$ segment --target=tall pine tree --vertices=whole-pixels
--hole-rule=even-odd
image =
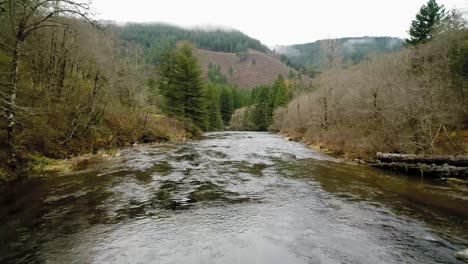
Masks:
[[[205,99],[204,84],[202,78],[202,73],[196,57],[193,52],[194,48],[190,43],[184,43],[175,51],[170,51],[165,53],[162,60],[159,71],[160,75],[160,88],[166,99],[166,111],[176,116],[191,119],[199,128],[206,129],[206,116]]]
[[[273,86],[274,92],[275,92],[274,99],[274,105],[275,109],[277,107],[284,106],[290,101],[288,88],[286,86],[284,78],[280,75],[279,75]]]
[[[210,131],[214,131],[221,130],[223,127],[223,121],[221,116],[220,105],[220,96],[219,91],[215,85],[210,83],[207,87],[206,95],[207,105],[207,124],[208,122],[207,130]]]
[[[434,30],[438,26],[445,16],[445,9],[443,5],[439,5],[435,0],[429,0],[426,4],[422,6],[419,12],[416,16],[415,20],[412,21],[411,26],[408,32],[411,38],[406,39],[406,43],[410,45],[416,45],[424,42],[432,38]]]
[[[233,94],[231,88],[231,87],[222,86],[221,89],[220,99],[220,103],[221,115],[225,125],[228,125],[231,119],[231,117],[234,112],[234,107]]]

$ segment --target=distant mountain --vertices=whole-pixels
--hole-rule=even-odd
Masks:
[[[143,49],[146,62],[150,64],[156,65],[160,64],[161,56],[167,48],[174,48],[179,41],[189,41],[195,44],[197,48],[197,54],[203,69],[206,79],[209,79],[208,72],[210,67],[215,67],[219,69],[218,77],[225,79],[227,83],[236,85],[242,89],[251,89],[257,86],[272,84],[280,74],[287,78],[291,71],[296,75],[296,71],[281,61],[279,56],[276,55],[258,40],[252,38],[239,31],[234,30],[210,29],[186,29],[175,26],[164,24],[128,24],[120,28],[120,37],[125,43],[139,46]],[[309,79],[304,76],[305,80]]]
[[[275,46],[275,53],[258,40],[250,37],[237,30],[212,29],[188,29],[166,24],[143,24],[131,23],[120,27],[120,38],[127,44],[140,46],[143,50],[146,63],[156,65],[160,64],[161,56],[167,49],[174,48],[181,41],[190,41],[198,48],[197,53],[204,70],[205,75],[209,80],[209,67],[215,67],[219,78],[225,79],[227,83],[234,84],[243,89],[250,89],[260,85],[271,84],[280,74],[287,78],[291,72],[297,75],[297,71],[301,72],[303,80],[306,81],[321,71],[321,44],[325,40],[320,40],[315,42],[288,46]],[[341,48],[341,55],[345,63],[356,64],[364,60],[372,53],[383,53],[401,50],[403,43],[403,39],[388,37],[362,37],[358,38],[342,38],[336,40]]]
[[[212,29],[204,29],[198,28],[192,29],[188,29],[166,24],[143,24],[131,23],[121,27],[120,36],[126,42],[139,44],[144,49],[147,63],[158,64],[162,53],[169,47],[175,47],[176,43],[180,41],[189,41],[195,44],[198,48],[206,50],[222,52],[237,53],[247,52],[250,48],[264,53],[272,53],[269,49],[258,40],[252,38],[237,30]]]
[[[371,53],[386,53],[401,50],[403,46],[403,40],[399,38],[389,37],[359,37],[357,38],[341,38],[337,40],[341,48],[341,55],[345,63],[352,64],[356,64],[361,62],[367,58]],[[281,60],[290,66],[300,71],[304,71],[312,65],[312,68],[319,69],[322,64],[321,57],[321,43],[325,40],[321,40],[310,43],[284,46],[275,46],[275,52],[281,55]]]
[[[287,78],[291,71],[296,73],[296,71],[285,64],[278,58],[263,53],[249,48],[248,52],[239,54],[208,51],[197,49],[197,55],[204,70],[205,76],[208,75],[208,69],[214,66],[219,67],[221,72],[227,78],[227,83],[234,84],[243,89],[251,89],[258,86],[272,84],[280,74],[286,78]],[[303,80],[305,81],[309,80],[309,77],[302,76]]]

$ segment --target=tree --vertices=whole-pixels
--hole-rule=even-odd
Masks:
[[[15,159],[15,153],[16,137],[15,132],[17,111],[21,109],[17,104],[17,89],[20,72],[19,68],[22,49],[22,45],[31,34],[43,28],[57,27],[63,24],[60,15],[69,15],[83,18],[93,24],[96,24],[89,19],[90,3],[70,0],[25,0],[21,1],[13,0],[0,1],[0,5],[2,12],[0,19],[1,24],[9,24],[9,29],[0,42],[3,47],[10,51],[12,57],[10,75],[7,94],[2,99],[4,114],[8,124],[7,133],[8,133],[7,144],[10,158]]]
[[[182,86],[178,85],[177,80],[178,76],[176,74],[176,61],[175,59],[177,54],[175,50],[167,49],[162,55],[161,59],[161,63],[158,69],[158,73],[159,77],[158,81],[158,85],[165,100],[164,109],[166,113],[176,116],[183,117],[185,113],[184,90]]]
[[[320,53],[323,66],[326,69],[330,69],[334,67],[335,67],[341,63],[342,55],[342,46],[338,40],[336,39],[326,39],[328,40],[324,40],[320,41]]]
[[[443,5],[439,5],[435,0],[429,0],[426,4],[422,6],[416,17],[411,23],[409,31],[410,38],[405,40],[408,45],[416,45],[425,42],[433,37],[433,33],[445,16],[445,9]]]
[[[223,74],[221,70],[221,66],[216,64],[209,63],[208,68],[208,78],[210,82],[220,84],[226,84],[227,82],[227,77]]]
[[[168,112],[176,116],[191,119],[199,128],[206,129],[206,119],[204,83],[203,84],[201,70],[196,57],[193,52],[194,48],[190,43],[184,43],[175,51],[170,51],[166,52],[163,58],[162,63],[159,69],[160,79],[160,88],[166,99],[166,108]]]
[[[221,115],[225,125],[228,125],[230,121],[231,117],[234,112],[234,106],[233,95],[232,91],[230,87],[223,87],[221,88],[220,101],[220,105]]]
[[[219,91],[216,86],[211,84],[207,86],[206,96],[207,104],[207,117],[208,119],[207,124],[208,122],[207,130],[210,131],[215,131],[219,130],[223,128],[223,121],[221,116],[220,105],[220,98]]]
[[[279,75],[273,86],[273,89],[275,93],[274,98],[274,105],[275,109],[277,107],[284,106],[289,102],[290,98],[289,92],[287,87],[286,86],[284,78],[280,75]]]

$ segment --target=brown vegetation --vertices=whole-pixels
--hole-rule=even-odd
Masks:
[[[278,75],[287,76],[292,71],[296,73],[296,71],[286,65],[277,58],[268,55],[251,49],[249,49],[247,53],[241,53],[237,54],[231,53],[216,52],[203,50],[197,50],[197,54],[205,74],[206,76],[209,63],[220,65],[222,73],[227,76],[228,83],[234,84],[243,89],[252,89],[258,86],[265,85],[269,85],[275,81]],[[305,80],[310,80],[307,76],[301,76]]]
[[[15,109],[15,137],[13,158],[5,151],[0,152],[0,167],[7,171],[16,169],[28,163],[32,152],[54,158],[61,158],[138,142],[164,141],[174,139],[182,139],[190,136],[185,122],[172,119],[163,115],[159,107],[161,98],[155,91],[156,87],[149,81],[153,69],[142,63],[141,53],[138,48],[129,46],[123,52],[114,34],[115,30],[111,27],[104,32],[90,25],[76,19],[58,18],[60,22],[57,26],[44,28],[32,33],[22,44],[18,72],[17,93],[14,104],[3,99],[3,108]],[[0,50],[0,95],[5,95],[11,90],[10,73],[12,58],[6,47]],[[8,118],[0,119],[0,149],[7,150],[7,136]]]
[[[442,34],[427,44],[407,49],[398,53],[375,56],[367,61],[356,66],[331,65],[329,69],[317,77],[308,91],[299,95],[286,107],[276,111],[274,124],[272,128],[288,134],[292,137],[303,139],[312,144],[324,145],[338,153],[346,153],[356,157],[370,157],[378,151],[404,153],[451,154],[467,153],[463,143],[463,127],[468,121],[468,112],[466,99],[467,85],[466,73],[460,65],[466,64],[468,45],[468,35],[465,31],[447,34]],[[330,61],[335,61],[325,56]]]

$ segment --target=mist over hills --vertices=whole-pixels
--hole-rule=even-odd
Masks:
[[[374,37],[366,36],[364,37],[352,37],[336,39],[343,62],[349,64],[357,64],[368,58],[370,54],[395,52],[401,50],[403,47],[404,40],[399,38],[391,37]],[[298,70],[303,71],[319,70],[322,65],[321,52],[321,48],[325,40],[319,40],[314,42],[302,44],[290,45],[276,45],[273,50],[281,56],[281,60],[290,66]]]
[[[209,64],[220,65],[222,72],[227,76],[228,82],[245,88],[249,88],[270,83],[280,74],[285,76],[291,71],[298,71],[306,76],[312,77],[321,71],[322,62],[321,55],[321,47],[325,39],[303,44],[276,46],[272,50],[258,40],[247,35],[238,30],[212,27],[183,28],[173,25],[157,23],[148,24],[131,23],[120,26],[120,36],[124,42],[139,46],[143,49],[145,61],[149,64],[158,65],[165,50],[175,47],[179,41],[191,41],[199,50],[198,55],[205,73]],[[403,46],[403,39],[391,37],[366,37],[341,38],[336,40],[339,44],[341,57],[344,63],[351,64],[356,64],[364,60],[374,53],[386,53],[400,50]]]

